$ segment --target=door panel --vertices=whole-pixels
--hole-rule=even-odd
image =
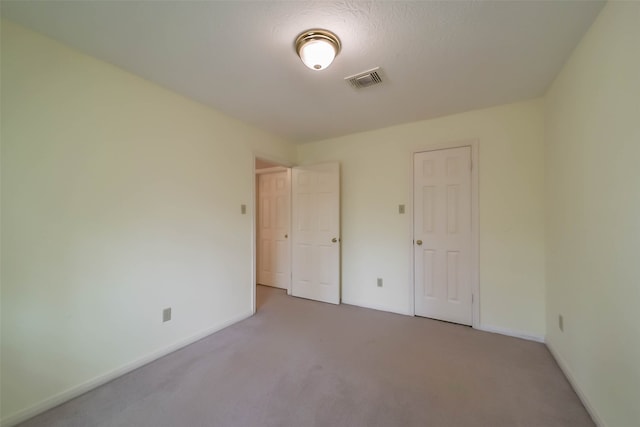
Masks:
[[[471,255],[471,147],[466,147],[455,148],[418,153],[414,154],[414,243],[415,311],[416,315],[470,325],[472,320]]]
[[[292,175],[292,212],[293,242],[292,265],[292,294],[295,296],[338,304],[340,300],[340,244],[339,233],[340,229],[339,218],[339,163],[324,164],[293,168]]]
[[[280,172],[263,173],[258,175],[258,228],[257,232],[259,241],[257,259],[257,282],[264,285],[287,289],[289,288],[291,275],[290,258],[290,247],[288,237],[290,233],[290,171],[282,171]]]

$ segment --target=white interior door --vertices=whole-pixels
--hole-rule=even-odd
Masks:
[[[471,248],[471,146],[417,153],[414,156],[414,241],[415,315],[423,316],[468,325],[472,325]]]
[[[292,265],[292,295],[336,304],[340,303],[340,245],[339,202],[340,198],[339,187],[340,180],[338,162],[317,165],[292,168],[292,212],[293,242]]]
[[[258,247],[257,254],[257,280],[259,284],[281,288],[288,289],[290,285],[291,275],[291,263],[289,238],[290,230],[290,170],[276,172],[262,173],[257,176],[258,197],[257,228]]]

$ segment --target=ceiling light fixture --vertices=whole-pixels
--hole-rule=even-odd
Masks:
[[[328,67],[333,61],[336,55],[340,52],[341,46],[341,42],[335,34],[329,31],[320,29],[312,29],[304,32],[298,36],[295,42],[296,52],[306,66],[311,69],[316,70],[322,70]]]

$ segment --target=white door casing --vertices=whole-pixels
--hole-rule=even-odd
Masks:
[[[305,298],[337,304],[340,302],[340,213],[340,176],[338,163],[327,163],[312,166],[296,167],[292,169],[292,236],[293,240],[292,257],[292,295]]]
[[[414,153],[414,302],[416,315],[468,325],[472,324],[472,209],[471,147],[453,148]]]
[[[285,289],[289,289],[291,277],[291,264],[289,236],[290,232],[290,213],[291,209],[290,196],[290,169],[281,171],[257,174],[258,199],[257,220],[257,283]]]

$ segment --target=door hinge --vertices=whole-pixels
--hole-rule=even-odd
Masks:
[[[472,294],[472,305],[474,302],[474,294]]]
[[[470,164],[470,170],[473,170],[473,162],[471,159]]]

